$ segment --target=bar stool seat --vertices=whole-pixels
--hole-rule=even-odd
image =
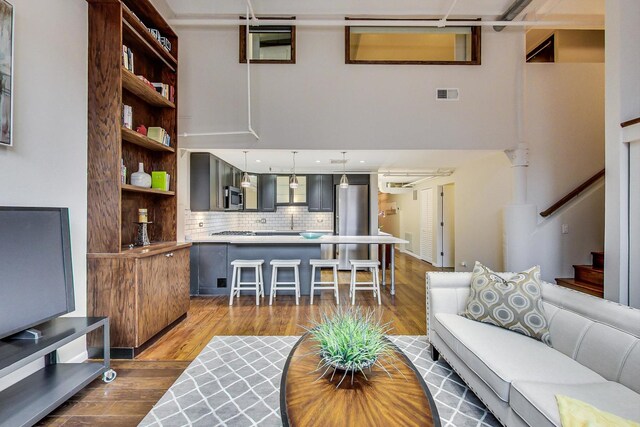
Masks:
[[[239,297],[241,291],[255,291],[256,295],[256,305],[260,305],[260,296],[264,297],[264,284],[262,267],[265,262],[261,258],[256,260],[235,260],[231,262],[233,269],[229,305],[233,305],[233,301],[235,294]],[[242,282],[242,269],[254,269],[255,275],[255,281]]]
[[[335,259],[312,259],[308,262],[312,267],[311,277],[310,300],[310,304],[313,305],[314,293],[315,290],[333,290],[337,305],[339,305],[338,272],[339,260]],[[333,274],[333,281],[327,282],[319,281],[315,281],[315,277],[316,269],[320,269],[320,276],[322,268],[332,268]],[[328,286],[322,286],[324,285],[330,285]]]
[[[378,268],[380,264],[380,262],[376,260],[350,260],[351,268],[350,295],[353,306],[355,303],[355,293],[359,290],[372,290],[374,297],[377,296],[378,304],[381,305],[380,285]],[[357,269],[366,269],[370,271],[372,275],[372,281],[366,282],[357,281]]]
[[[272,267],[271,284],[269,305],[272,305],[273,301],[276,296],[278,290],[291,290],[295,291],[295,295],[296,305],[299,305],[300,291],[299,266],[301,263],[301,259],[279,260],[275,259],[270,262]],[[282,268],[292,268],[294,272],[294,281],[292,282],[278,281],[278,271]]]

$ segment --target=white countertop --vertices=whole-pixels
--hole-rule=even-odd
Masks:
[[[328,234],[316,239],[306,239],[301,236],[286,235],[266,236],[247,236],[221,235],[197,237],[190,240],[195,243],[220,243],[243,244],[405,244],[410,242],[390,235],[364,236],[341,236]]]

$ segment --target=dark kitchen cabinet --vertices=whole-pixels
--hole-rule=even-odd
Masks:
[[[262,212],[276,212],[276,175],[270,175],[264,174],[258,176],[258,210]]]
[[[221,180],[221,172],[220,167],[224,164],[216,157],[208,153],[191,153],[190,178],[190,207],[191,211],[214,211],[223,209],[223,196]]]
[[[334,208],[334,187],[332,175],[309,175],[307,178],[307,190],[308,212],[333,212]]]
[[[197,265],[197,274],[191,274],[191,291],[192,295],[226,295],[229,291],[227,280],[227,244],[203,243],[192,246],[191,256],[197,259],[191,263]]]

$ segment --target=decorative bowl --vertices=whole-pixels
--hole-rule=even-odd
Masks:
[[[322,234],[324,233],[310,232],[303,232],[299,234],[306,239],[317,239],[324,235]]]

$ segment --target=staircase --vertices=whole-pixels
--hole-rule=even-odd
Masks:
[[[603,288],[604,274],[604,252],[591,252],[592,256],[592,265],[574,265],[574,278],[557,278],[556,283],[561,286],[579,291],[602,298],[604,292]]]

